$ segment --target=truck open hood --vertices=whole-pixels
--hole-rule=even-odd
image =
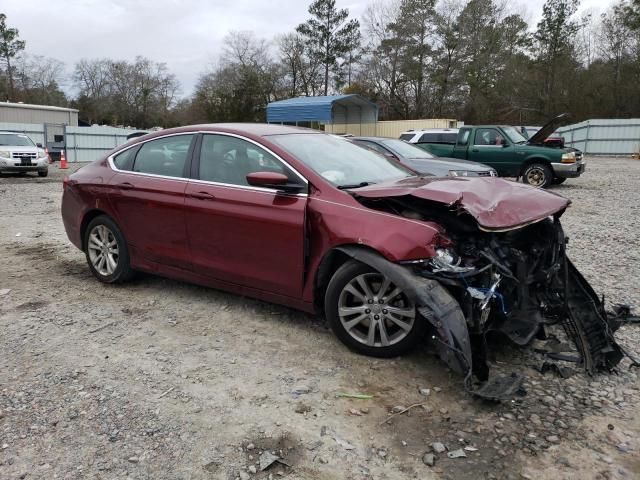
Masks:
[[[552,119],[536,132],[528,141],[529,144],[538,145],[543,145],[545,140],[556,130],[567,123],[570,117],[568,113],[563,113]]]
[[[551,192],[495,177],[449,177],[445,178],[435,177],[411,177],[406,179],[381,183],[349,190],[354,196],[372,199],[377,198],[411,196],[447,205],[456,211],[469,213],[483,230],[500,231],[515,229],[541,220],[564,210],[570,204],[570,200]]]

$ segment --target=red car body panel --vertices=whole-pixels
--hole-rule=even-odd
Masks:
[[[354,190],[353,193],[360,197],[371,198],[395,197],[409,195],[423,199],[445,204],[453,208],[460,209],[472,215],[484,230],[506,230],[515,228],[544,219],[566,208],[571,203],[568,199],[544,190],[538,189],[533,190],[526,185],[498,178],[479,177],[469,178],[455,178],[413,177],[401,181],[382,183]]]
[[[230,124],[226,125],[199,125],[161,131],[131,140],[108,155],[74,173],[65,184],[62,207],[62,217],[67,234],[74,245],[82,249],[82,229],[91,215],[103,213],[112,217],[121,228],[129,247],[132,268],[213,287],[307,311],[314,311],[315,280],[322,261],[336,247],[347,245],[363,246],[394,262],[432,258],[437,246],[448,242],[441,227],[433,222],[415,220],[366,208],[350,193],[336,188],[303,163],[269,140],[274,133],[322,133],[303,129],[257,124]],[[216,184],[185,178],[168,179],[143,174],[114,171],[106,158],[130,146],[155,138],[182,132],[227,133],[237,135],[266,147],[298,171],[309,183],[309,194],[293,194]],[[413,179],[361,188],[351,193],[365,197],[412,195],[466,209],[485,228],[508,228],[543,218],[566,207],[569,202],[559,196],[525,187],[527,197],[517,184],[496,178],[435,180]]]
[[[186,224],[193,268],[196,273],[232,283],[296,298],[301,297],[304,271],[304,251],[306,196],[284,195],[261,191],[195,182],[189,182],[186,193]]]
[[[114,217],[126,235],[127,242],[136,249],[138,253],[151,261],[188,269],[192,260],[188,247],[185,223],[185,198],[184,193],[189,180],[150,177],[124,172],[119,172],[109,181],[108,198]]]

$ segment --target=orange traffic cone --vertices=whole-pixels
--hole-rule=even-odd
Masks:
[[[65,155],[65,151],[61,149],[60,156],[59,169],[66,169],[68,168],[67,161]]]

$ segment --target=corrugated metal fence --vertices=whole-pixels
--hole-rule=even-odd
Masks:
[[[89,162],[97,159],[116,147],[126,143],[128,135],[136,130],[100,126],[84,127],[77,127],[65,126],[64,131],[66,157],[69,162]],[[45,144],[45,124],[0,123],[0,130],[6,130],[24,133],[37,143]]]
[[[0,123],[0,130],[5,131],[17,132],[25,134],[35,143],[39,143],[44,145],[45,141],[45,133],[44,124],[35,124],[13,123]]]
[[[67,160],[71,162],[87,162],[95,160],[119,145],[125,144],[127,140],[126,136],[134,132],[133,130],[108,127],[66,127],[65,132]]]
[[[582,150],[585,154],[596,155],[630,155],[640,153],[640,119],[594,119],[562,127],[555,132],[565,138],[565,145]]]

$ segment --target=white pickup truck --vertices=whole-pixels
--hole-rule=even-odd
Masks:
[[[5,173],[16,173],[37,172],[40,177],[46,177],[48,173],[49,158],[46,152],[41,146],[36,144],[26,135],[20,133],[0,131],[0,174]]]

